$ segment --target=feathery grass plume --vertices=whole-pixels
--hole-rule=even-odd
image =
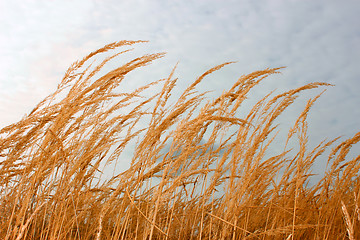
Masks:
[[[330,85],[325,83],[313,83],[276,95],[271,91],[256,103],[247,113],[242,106],[250,92],[270,75],[278,73],[281,68],[265,69],[240,77],[232,87],[213,99],[207,99],[206,93],[196,88],[210,74],[231,63],[220,64],[204,73],[179,94],[176,88],[175,66],[168,77],[139,87],[129,92],[123,92],[122,84],[126,84],[129,73],[165,55],[161,53],[140,56],[98,77],[108,63],[132,50],[127,48],[143,41],[121,41],[106,45],[71,65],[55,92],[43,100],[23,119],[0,130],[0,189],[0,239],[219,239],[318,239],[359,238],[359,183],[360,155],[349,160],[347,156],[352,146],[360,141],[360,132],[335,146],[339,138],[319,143],[313,150],[308,147],[308,128],[307,119],[311,108],[322,93],[309,100],[285,138],[281,140],[284,151],[278,154],[270,154],[280,126],[275,122],[297,98],[305,91]],[[332,147],[326,173],[320,181],[312,185],[308,184],[312,176],[312,168],[327,149]],[[116,169],[122,160],[132,163],[126,171]],[[94,59],[109,51],[116,52],[97,63]],[[130,160],[127,150],[133,148]],[[150,89],[152,96],[145,95]]]

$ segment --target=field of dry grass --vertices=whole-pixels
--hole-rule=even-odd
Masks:
[[[234,239],[360,239],[360,179],[359,175],[360,157],[351,158],[347,157],[350,148],[360,141],[360,132],[340,143],[338,139],[321,142],[315,149],[308,149],[307,117],[310,109],[320,95],[309,100],[285,139],[281,139],[285,151],[276,155],[268,155],[279,128],[275,121],[303,92],[316,88],[325,88],[329,84],[316,82],[276,95],[270,93],[255,104],[243,118],[239,118],[239,113],[249,91],[270,75],[277,73],[281,69],[267,69],[242,76],[226,91],[214,99],[206,99],[206,93],[197,91],[198,84],[208,75],[228,64],[222,64],[211,69],[198,78],[171,102],[177,80],[173,75],[175,70],[166,78],[140,87],[131,92],[121,92],[120,85],[129,80],[126,74],[159,58],[164,54],[144,55],[97,77],[107,62],[126,53],[117,51],[140,42],[123,41],[110,44],[92,53],[71,65],[55,92],[40,103],[20,121],[0,130],[0,239]],[[326,172],[322,179],[314,184],[309,184],[314,163],[328,151]],[[128,157],[123,153],[130,145],[135,147],[131,156],[131,166],[125,171],[116,171],[120,160]],[[106,53],[116,52],[98,65],[90,64],[97,56]],[[161,89],[149,97],[143,96],[143,92],[152,88]],[[287,146],[290,140],[298,145],[292,150]]]

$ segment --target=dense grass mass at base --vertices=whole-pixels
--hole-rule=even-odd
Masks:
[[[250,91],[270,75],[279,72],[280,68],[257,71],[239,78],[232,87],[213,99],[206,98],[206,92],[199,92],[197,87],[206,76],[230,63],[225,63],[208,70],[183,91],[174,93],[178,79],[174,77],[175,68],[167,78],[141,86],[130,92],[121,92],[121,85],[132,80],[127,78],[128,73],[162,57],[161,53],[141,56],[97,77],[109,61],[126,53],[129,47],[142,41],[121,41],[106,45],[71,65],[55,92],[42,101],[23,119],[0,130],[0,239],[222,239],[360,239],[360,184],[359,180],[360,156],[353,158],[347,156],[351,147],[360,141],[360,132],[340,143],[338,139],[320,142],[314,149],[308,149],[307,117],[310,109],[321,94],[309,100],[285,138],[281,140],[284,150],[281,154],[269,155],[269,150],[277,136],[276,131],[283,126],[276,124],[277,118],[305,91],[330,85],[316,82],[276,95],[270,93],[261,99],[240,119],[239,114],[242,105]],[[309,185],[314,163],[328,151],[326,173],[319,182]],[[130,155],[124,153],[130,145],[135,146],[130,158],[131,164],[127,171],[116,172],[120,160]],[[93,64],[95,58],[105,53],[110,54],[98,64]],[[151,96],[142,93],[156,88]]]

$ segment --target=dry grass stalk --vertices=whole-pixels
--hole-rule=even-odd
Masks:
[[[313,149],[308,149],[307,117],[312,107],[321,94],[309,100],[283,142],[283,152],[274,156],[269,150],[276,145],[278,127],[277,120],[296,99],[305,91],[330,85],[325,83],[313,83],[276,95],[271,92],[258,101],[247,114],[241,107],[250,91],[270,75],[278,73],[280,68],[262,70],[240,77],[233,86],[215,99],[206,101],[206,92],[198,92],[197,88],[206,76],[231,63],[226,63],[216,66],[203,74],[181,93],[176,93],[175,67],[168,77],[139,87],[131,92],[121,92],[121,88],[129,73],[163,56],[159,54],[145,55],[128,62],[98,77],[109,61],[131,50],[127,49],[106,57],[97,66],[93,59],[107,52],[137,44],[142,41],[122,41],[107,45],[71,65],[55,92],[38,104],[31,113],[20,121],[0,130],[0,189],[0,239],[264,239],[336,239],[340,236],[348,236],[354,239],[358,238],[360,217],[357,196],[360,191],[359,165],[360,155],[352,159],[346,159],[351,147],[360,141],[360,132],[332,148],[328,158],[328,170],[319,182],[309,186],[313,166],[338,139],[322,142]],[[120,171],[116,168],[122,161],[131,161],[131,166],[125,171]],[[129,146],[134,148],[129,159]],[[355,199],[355,204],[348,204]]]
[[[341,202],[341,206],[344,218],[344,220],[346,223],[347,228],[348,236],[350,240],[355,240],[354,235],[354,229],[353,224],[352,224],[350,219],[351,219],[346,207],[346,206],[342,200]]]

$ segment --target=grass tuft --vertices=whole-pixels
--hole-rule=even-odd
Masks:
[[[197,86],[208,75],[230,63],[218,65],[203,74],[181,93],[175,88],[178,79],[174,78],[175,67],[167,78],[152,82],[129,92],[121,92],[121,86],[130,72],[147,65],[165,54],[160,53],[140,56],[98,77],[110,60],[128,53],[129,49],[112,54],[96,65],[95,57],[140,43],[142,41],[121,41],[106,45],[71,65],[55,92],[43,100],[23,119],[0,130],[0,227],[0,239],[3,239],[188,239],[359,239],[360,155],[350,160],[347,156],[352,146],[360,141],[360,132],[336,145],[337,139],[322,142],[312,150],[308,148],[307,118],[310,109],[321,94],[309,100],[285,138],[281,140],[285,151],[276,155],[270,154],[279,128],[276,121],[302,92],[330,85],[316,82],[276,95],[270,93],[262,98],[245,115],[242,106],[251,90],[272,74],[280,73],[281,68],[266,69],[242,76],[229,89],[213,99],[206,99],[206,92],[199,92]],[[309,185],[314,164],[331,147],[326,174],[317,183]],[[126,171],[119,171],[119,165],[124,161],[132,162]],[[152,96],[146,96],[146,91],[152,91]]]

